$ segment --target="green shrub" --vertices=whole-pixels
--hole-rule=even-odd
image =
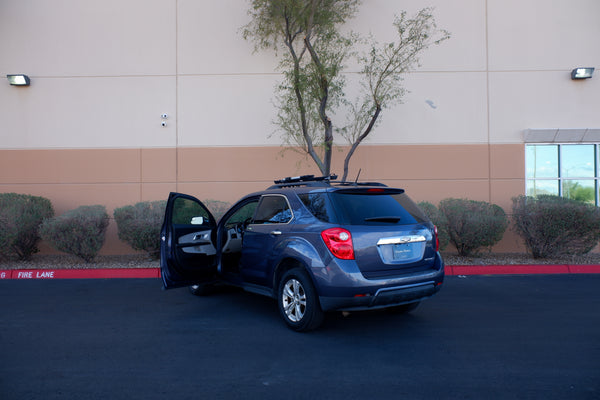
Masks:
[[[50,218],[55,214],[50,200],[42,197],[15,193],[0,193],[0,243],[0,257],[11,258],[16,258],[20,260],[27,260],[34,254],[39,251],[37,246],[40,240],[38,229],[44,219]]]
[[[508,219],[502,208],[496,205],[481,201],[449,198],[445,199],[440,202],[439,210],[443,214],[447,221],[447,227],[450,241],[456,248],[460,256],[470,256],[477,250],[483,247],[491,247],[502,239],[504,233],[508,225]]]
[[[567,254],[584,254],[590,251],[597,245],[600,238],[600,210],[594,206],[578,201],[551,195],[541,195],[536,197],[520,196],[513,198],[513,218],[515,230],[524,240],[527,248],[532,254],[534,258],[544,258]]]
[[[418,203],[419,208],[427,215],[432,222],[438,229],[438,238],[440,245],[440,249],[445,249],[449,242],[448,227],[448,223],[445,217],[434,204],[427,202],[423,201]]]
[[[218,200],[209,199],[203,200],[203,204],[206,206],[217,221],[231,208],[231,204],[227,202],[222,201]]]
[[[9,219],[5,214],[1,208],[0,211],[0,259],[9,257],[11,248],[10,245],[14,240],[16,236],[16,229],[14,229],[14,226]]]
[[[150,202],[140,202],[135,204],[122,207],[114,210],[114,217],[117,224],[119,238],[130,245],[133,249],[137,250],[146,251],[151,258],[158,258],[160,254],[160,231],[164,216],[167,201],[161,200]]]
[[[82,206],[67,212],[60,216],[45,220],[40,227],[40,233],[43,239],[47,241],[52,247],[60,251],[77,256],[90,263],[96,256],[104,243],[106,231],[109,223],[109,216],[104,206],[98,205],[91,206]]]

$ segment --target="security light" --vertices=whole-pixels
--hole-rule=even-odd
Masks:
[[[591,67],[580,67],[573,69],[571,72],[571,79],[575,80],[591,78],[593,74],[595,68]]]
[[[19,86],[29,86],[30,84],[30,79],[27,75],[21,74],[10,74],[6,76],[8,80],[10,84],[10,85]]]

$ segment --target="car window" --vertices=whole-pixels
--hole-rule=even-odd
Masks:
[[[181,197],[175,199],[173,204],[172,223],[176,225],[187,225],[191,224],[209,226],[210,222],[209,212],[200,204],[190,199]]]
[[[262,197],[257,209],[255,218],[253,223],[258,224],[281,223],[288,223],[292,218],[292,212],[285,197],[277,195],[272,197],[272,195]]]
[[[313,193],[299,194],[299,197],[302,202],[311,213],[316,218],[323,222],[332,223],[335,219],[334,214],[327,196],[326,192],[319,192]]]
[[[330,194],[333,203],[341,219],[340,223],[344,224],[361,225],[381,225],[394,224],[403,225],[419,223],[428,221],[428,219],[408,196],[402,192],[391,192],[383,191],[370,193],[362,191],[344,191],[334,192]]]
[[[241,223],[244,223],[251,220],[253,216],[258,204],[258,200],[256,200],[251,202],[244,205],[236,211],[226,220],[225,225],[228,228]]]

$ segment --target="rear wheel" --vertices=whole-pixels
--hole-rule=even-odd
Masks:
[[[296,331],[307,331],[315,329],[323,322],[324,314],[321,309],[316,292],[306,271],[300,268],[295,268],[286,272],[281,279],[278,286],[278,302],[280,313],[287,325],[292,329]]]

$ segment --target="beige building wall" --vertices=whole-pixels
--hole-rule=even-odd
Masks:
[[[165,199],[171,189],[186,192],[201,198],[234,201],[248,191],[263,189],[277,177],[317,172],[312,163],[291,151],[283,153],[274,127],[273,88],[280,78],[273,53],[252,51],[252,44],[242,39],[240,29],[248,20],[249,1],[155,0],[109,0],[102,2],[71,0],[5,0],[0,2],[0,63],[0,108],[4,117],[0,128],[0,191],[28,193],[50,197],[58,214],[84,204],[104,204],[109,209],[143,200]],[[570,80],[570,70],[582,66],[600,67],[600,54],[593,38],[600,37],[600,3],[596,0],[367,0],[348,28],[365,34],[370,32],[383,42],[393,39],[392,16],[406,9],[410,14],[425,6],[434,6],[438,25],[452,32],[452,38],[424,54],[421,66],[404,78],[408,92],[402,104],[384,112],[381,124],[353,158],[350,176],[355,176],[361,167],[361,180],[376,180],[406,188],[414,199],[436,202],[446,197],[464,197],[495,202],[509,211],[512,197],[524,193],[524,132],[528,129],[600,129],[600,76],[580,82]],[[103,253],[120,253],[132,251],[116,239],[116,227],[112,223]],[[9,87],[5,74],[24,73],[31,77],[31,87]],[[521,248],[510,234],[497,249],[506,250]],[[342,152],[335,154],[335,172],[341,172]],[[356,68],[350,65],[349,87],[352,91]],[[162,127],[162,114],[168,114]]]

